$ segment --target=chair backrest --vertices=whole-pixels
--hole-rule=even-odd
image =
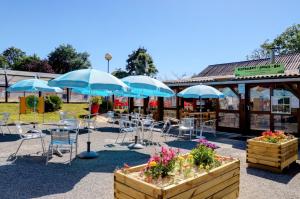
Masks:
[[[67,130],[72,130],[77,132],[79,129],[80,124],[79,120],[75,119],[64,119],[59,122],[65,124],[68,126],[64,126],[64,129]]]
[[[59,111],[60,120],[63,120],[68,118],[68,113],[63,111]]]
[[[51,131],[51,142],[55,142],[63,144],[70,144],[70,132],[67,130],[58,129],[54,129],[52,130]]]
[[[185,127],[190,127],[188,128],[194,127],[194,118],[183,118],[181,121],[181,125]]]
[[[2,122],[7,123],[9,119],[10,115],[10,113],[5,112],[3,113],[2,114]]]
[[[21,123],[17,122],[15,124],[17,132],[21,137],[24,133]]]
[[[214,119],[206,121],[205,120],[204,125],[205,127],[214,128],[216,127],[216,123],[217,119]]]
[[[162,128],[162,132],[165,133],[169,131],[171,127],[171,122],[168,118],[164,123],[164,124]]]
[[[114,112],[112,111],[108,111],[107,113],[107,117],[112,118],[114,117]]]
[[[129,120],[129,115],[127,114],[122,114],[121,116],[120,114],[120,119],[123,120]]]

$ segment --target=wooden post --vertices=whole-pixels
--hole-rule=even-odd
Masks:
[[[273,131],[274,131],[274,125],[275,127],[274,122],[274,116],[271,111],[271,105],[273,104],[270,103],[270,130]],[[272,100],[273,92],[274,88],[274,84],[271,84],[270,87],[270,102]]]
[[[143,113],[146,114],[147,114],[147,112],[149,101],[149,97],[145,98],[144,97],[143,104]]]
[[[179,119],[180,119],[180,112],[179,101],[180,99],[177,95],[178,92],[179,94],[179,88],[177,88],[175,89],[176,97],[176,118]]]
[[[67,94],[66,95],[67,99],[67,103],[69,103],[70,99],[70,90],[71,89],[67,88]]]
[[[129,113],[130,113],[134,111],[134,99],[131,97],[128,98],[129,104],[129,109],[128,107],[129,111],[128,109]]]
[[[164,115],[164,98],[162,97],[158,97],[158,108],[157,106],[158,110],[158,119],[159,121],[163,121]]]
[[[8,84],[8,80],[7,75],[5,70],[4,78],[5,76],[5,103],[9,102],[8,101],[8,90],[7,92]]]

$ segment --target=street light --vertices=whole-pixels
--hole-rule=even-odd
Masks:
[[[109,73],[109,62],[112,58],[112,55],[110,53],[106,53],[105,56],[106,61],[107,59],[107,73]],[[106,97],[107,105],[107,112],[108,110],[108,105],[109,97]]]
[[[112,58],[112,55],[108,53],[105,54],[105,58],[107,61],[107,71],[109,74],[109,62]]]

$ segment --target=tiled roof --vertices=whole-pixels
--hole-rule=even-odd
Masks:
[[[197,75],[195,77],[186,79],[165,81],[169,85],[175,84],[186,83],[198,83],[215,81],[230,80],[255,79],[266,78],[271,78],[292,77],[296,77],[300,76],[299,70],[300,66],[300,53],[291,54],[285,55],[275,56],[275,63],[284,64],[285,68],[285,74],[279,74],[259,75],[253,76],[235,77],[234,72],[236,67],[246,66],[250,66],[263,65],[270,64],[270,59],[263,59],[244,61],[228,63],[220,64],[210,65]]]
[[[270,59],[266,58],[268,59],[262,59],[245,61],[228,63],[220,64],[210,65],[197,75],[198,77],[213,76],[234,75],[234,71],[236,67],[245,66],[250,66],[263,65],[270,64]],[[294,53],[296,54],[291,54],[285,55],[275,56],[275,63],[282,64],[284,64],[285,68],[286,71],[293,70],[298,70],[300,65],[300,53]]]

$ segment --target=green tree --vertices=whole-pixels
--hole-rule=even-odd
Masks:
[[[7,68],[8,68],[8,63],[6,59],[3,55],[0,55],[0,68],[4,68],[2,69]]]
[[[61,45],[54,50],[54,51],[50,53],[48,57],[49,63],[52,67],[54,72],[60,74],[75,70],[88,68],[92,65],[91,64],[88,58],[89,58],[89,54],[85,52],[83,53],[78,53],[75,48],[74,49],[71,45],[67,44],[68,45]]]
[[[267,40],[257,49],[253,51],[251,55],[247,56],[247,59],[254,59],[267,58],[271,49],[275,49],[275,53],[280,55],[294,53],[299,53],[300,51],[300,24],[297,24],[290,27],[289,27],[272,41]]]
[[[128,56],[129,58],[125,61],[127,62],[126,69],[129,75],[143,75],[145,74],[150,76],[154,76],[156,75],[158,71],[155,66],[152,58],[150,54],[148,54],[146,49],[141,47],[129,54]]]
[[[122,78],[129,76],[129,73],[125,71],[120,68],[118,68],[118,69],[112,72],[112,76],[113,75],[116,77],[121,79]]]
[[[17,64],[26,56],[25,51],[24,53],[21,49],[13,47],[11,47],[3,51],[2,55],[5,59],[7,63],[8,67],[8,68],[13,69],[16,65]]]
[[[13,69],[15,70],[28,71],[26,70],[31,71],[29,67],[28,69],[28,65],[32,64],[31,63],[40,61],[40,58],[35,54],[31,56],[23,56],[19,61],[14,64]]]

